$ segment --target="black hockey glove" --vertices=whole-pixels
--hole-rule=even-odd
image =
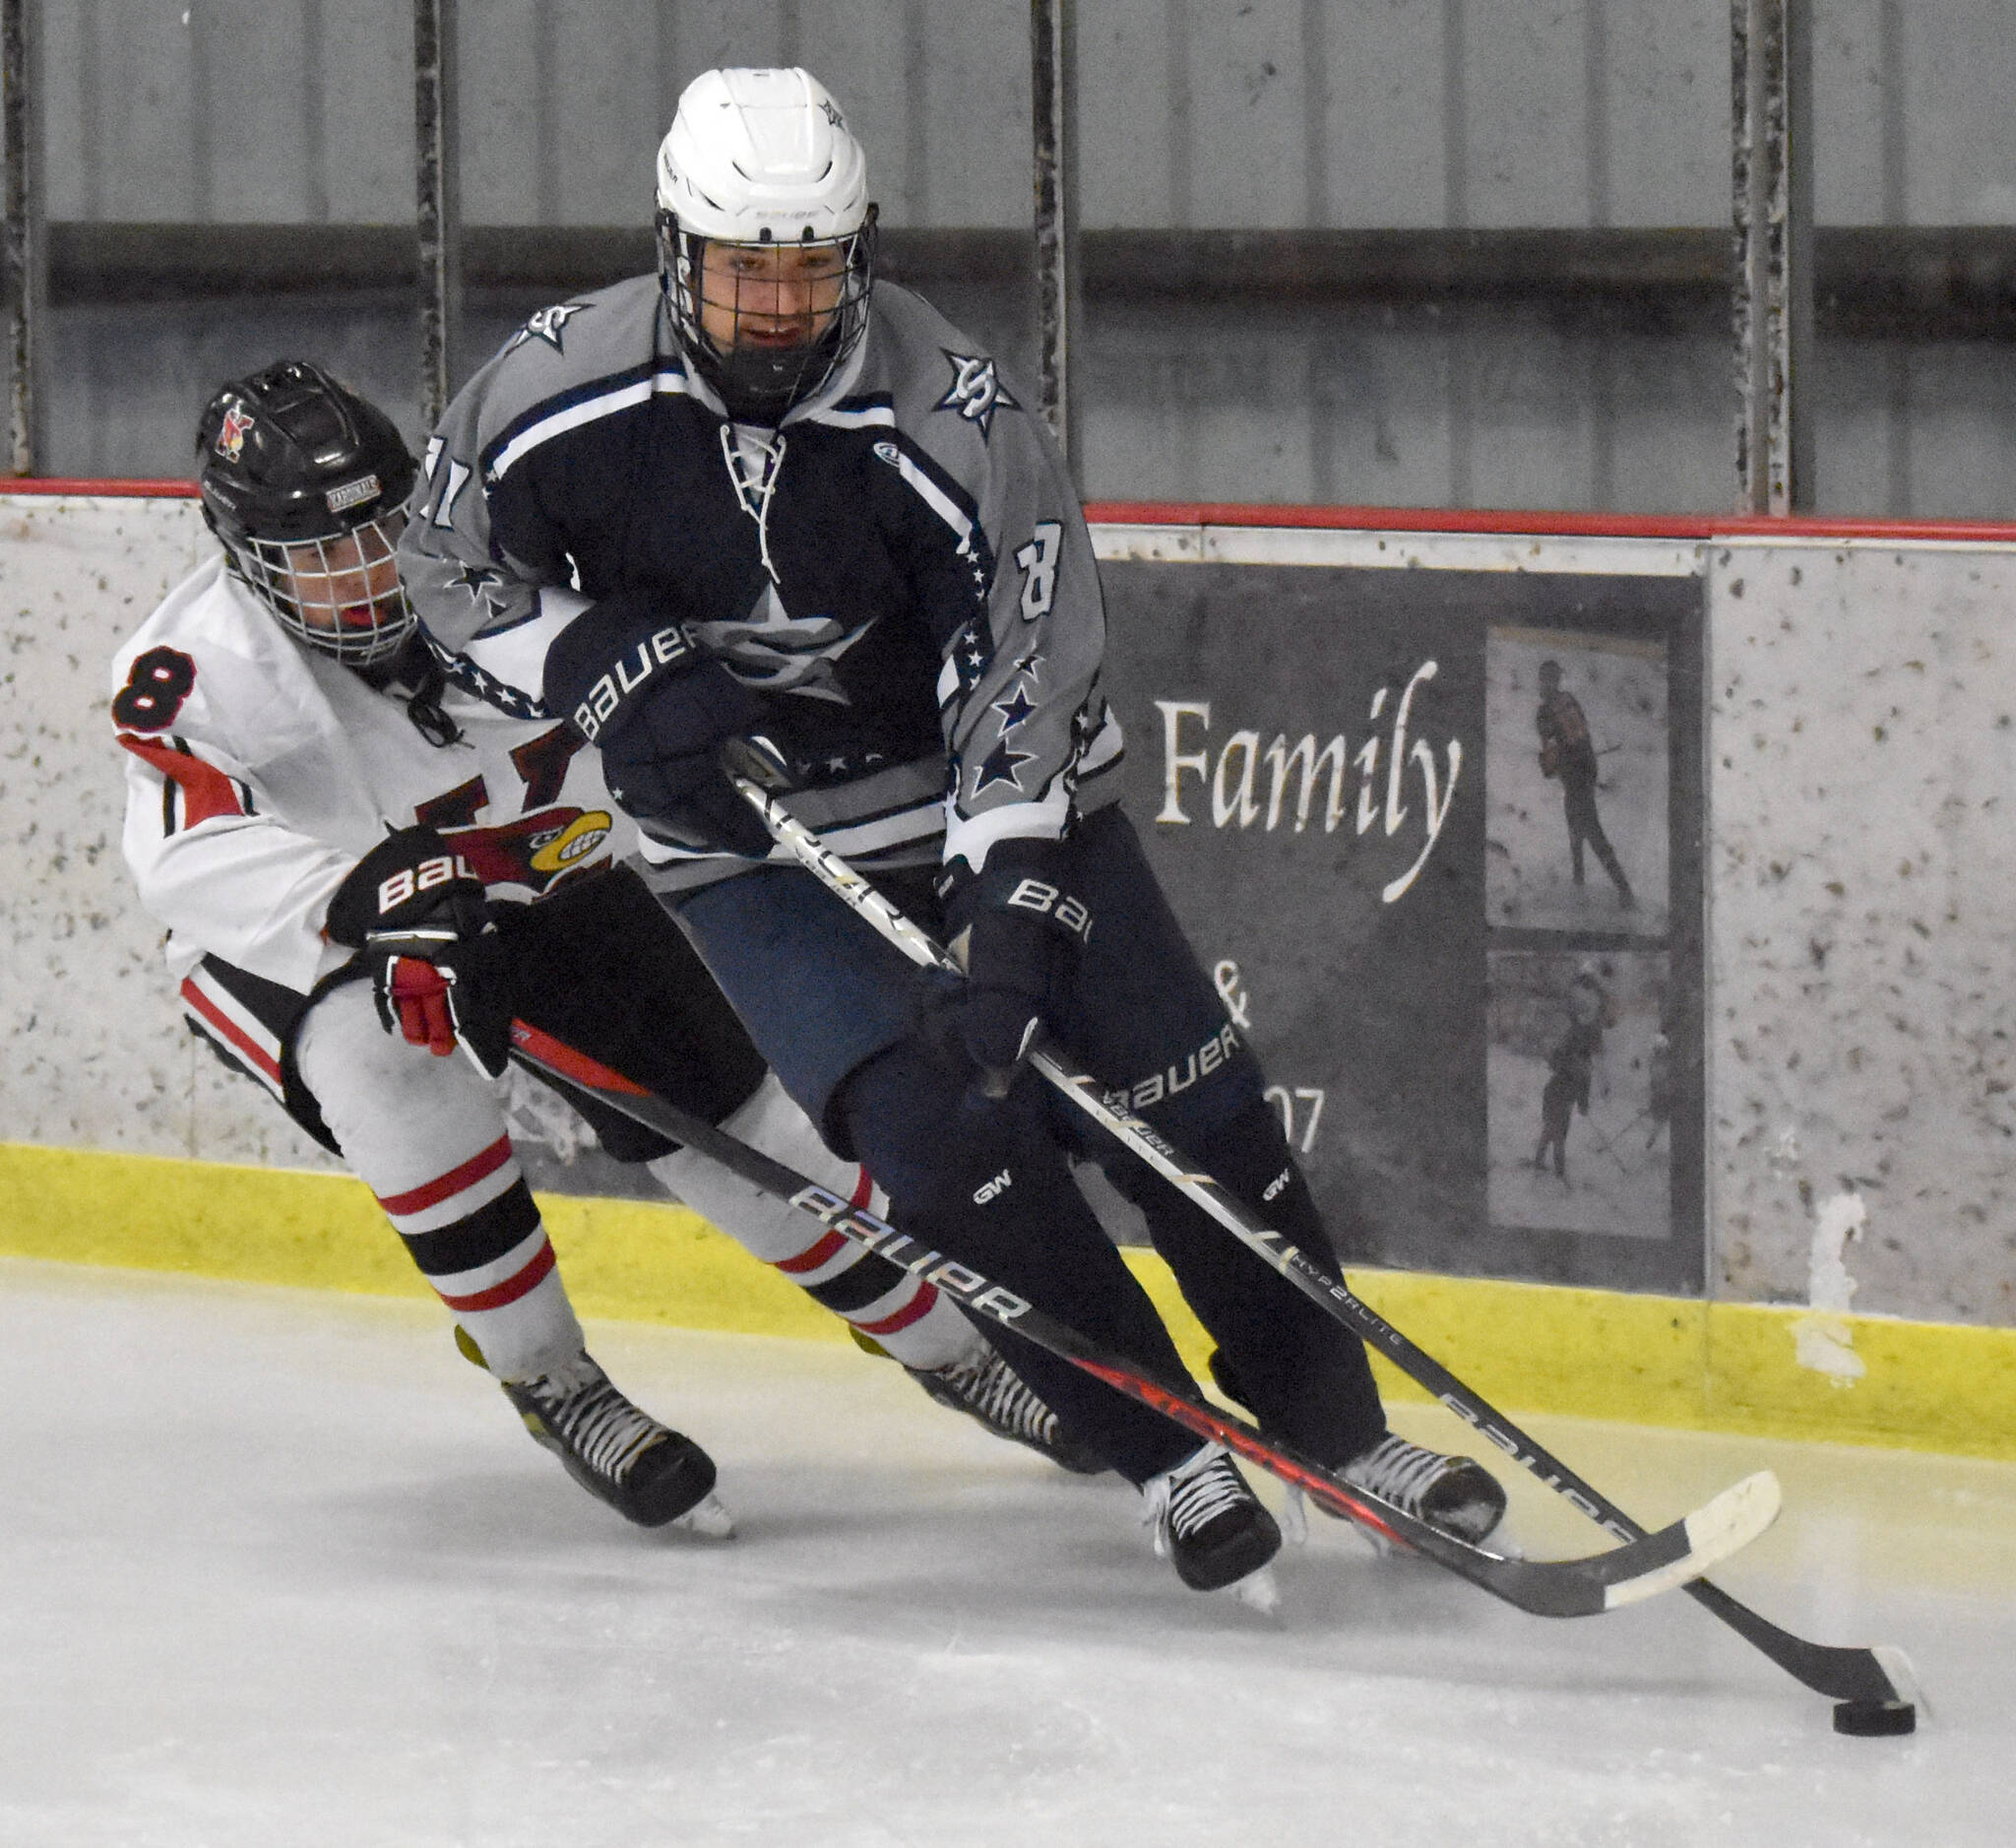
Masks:
[[[644,598],[624,594],[603,600],[567,627],[550,648],[544,667],[545,704],[566,717],[598,751],[611,794],[631,815],[688,847],[759,860],[767,857],[773,842],[761,821],[725,780],[718,758],[722,744],[760,726],[769,703],[690,642],[682,627]]]
[[[509,1060],[511,1009],[504,949],[479,878],[432,828],[414,826],[393,832],[360,861],[331,898],[325,931],[333,941],[357,949],[369,970],[380,1022],[388,1032],[399,1031],[408,1042],[443,1057],[460,1047],[487,1079],[501,1077]]]
[[[992,845],[981,872],[973,874],[962,857],[953,860],[939,878],[948,946],[967,968],[967,982],[932,1009],[933,1038],[978,1067],[982,1095],[1003,1098],[1040,1030],[1061,1007],[1094,920],[1088,909],[1062,883],[1063,850],[1057,842],[1013,838]]]

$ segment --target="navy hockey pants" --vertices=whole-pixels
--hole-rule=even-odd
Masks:
[[[1152,1306],[1069,1179],[1066,1148],[1091,1156],[1145,1212],[1154,1242],[1221,1352],[1240,1396],[1270,1431],[1327,1462],[1340,1463],[1381,1434],[1385,1422],[1361,1344],[1029,1072],[1002,1103],[984,1106],[914,1029],[919,1009],[949,977],[918,970],[800,868],[766,865],[667,901],[788,1091],[838,1148],[866,1163],[911,1230],[1154,1373],[1180,1383],[1181,1364]],[[1181,932],[1123,814],[1109,807],[1085,818],[1070,847],[1069,888],[1090,905],[1095,921],[1066,1008],[1048,1024],[1057,1042],[1191,1159],[1320,1262],[1331,1246],[1252,1059]],[[1006,1331],[993,1331],[1015,1365],[1076,1433],[1136,1483],[1172,1465],[1196,1445],[1192,1436]],[[920,924],[940,925],[926,880],[895,874],[883,883]]]

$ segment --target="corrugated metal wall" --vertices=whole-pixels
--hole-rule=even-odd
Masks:
[[[1178,227],[1720,225],[1729,218],[1729,25],[1727,0],[1079,0],[1086,224]],[[892,224],[1015,226],[1028,221],[1028,22],[1024,0],[461,0],[466,215],[472,223],[631,223],[645,207],[650,156],[683,83],[718,62],[802,61],[828,81],[876,154],[879,195]],[[410,0],[49,0],[46,22],[51,219],[402,223],[412,213]],[[1820,0],[1816,17],[1817,210],[1822,223],[1982,224],[2016,220],[2016,22],[2002,0]]]
[[[1729,220],[1728,0],[1079,0],[1085,225],[1181,231],[1689,227],[1712,238]],[[1665,509],[1718,509],[1732,499],[1733,401],[1725,307],[1713,282],[1660,301],[1453,300],[1430,289],[1386,301],[1101,295],[1082,350],[1087,487],[1097,495]],[[651,154],[683,83],[720,61],[804,61],[840,95],[868,145],[889,225],[1019,228],[1030,216],[1028,10],[1023,0],[460,0],[465,220],[473,225],[641,225],[649,214]],[[46,0],[49,219],[61,223],[407,223],[413,203],[410,0]],[[2016,220],[2016,36],[2007,0],[1816,0],[1817,204],[1822,224],[1998,226]],[[313,300],[65,301],[54,317],[50,472],[178,474],[192,407],[217,378],[298,347],[335,359],[417,425],[409,297],[383,288]],[[1930,338],[1908,324],[1828,335],[1825,302],[1814,391],[1823,511],[1998,515],[2016,507],[2016,425],[2006,343],[2016,332],[2016,293],[1995,271],[1987,323]],[[1023,292],[998,279],[952,290],[945,305],[1017,364],[1031,353]],[[472,352],[496,340],[527,303],[474,301]]]

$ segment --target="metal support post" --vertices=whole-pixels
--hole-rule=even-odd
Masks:
[[[1813,193],[1811,0],[1732,0],[1734,279],[1732,302],[1738,393],[1737,475],[1741,510],[1781,515],[1811,510],[1815,502],[1811,416],[1806,390],[1813,340]]]
[[[46,395],[42,389],[47,319],[47,261],[41,170],[43,149],[41,84],[43,73],[40,0],[0,0],[0,141],[5,160],[5,243],[0,285],[10,308],[9,384],[6,473],[30,476],[46,457]]]
[[[420,399],[423,424],[430,432],[442,415],[462,375],[460,356],[463,314],[462,234],[456,68],[456,0],[414,0],[414,56],[417,146],[417,213],[420,342]]]
[[[1036,318],[1039,352],[1039,408],[1062,448],[1078,492],[1084,495],[1078,407],[1070,379],[1073,319],[1083,298],[1079,265],[1079,211],[1075,0],[1032,0],[1033,61],[1032,73]]]

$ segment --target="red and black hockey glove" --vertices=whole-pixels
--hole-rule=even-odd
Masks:
[[[549,709],[566,717],[600,753],[604,777],[616,801],[654,833],[698,850],[729,853],[753,860],[768,858],[772,843],[768,830],[723,776],[720,760],[721,745],[761,726],[770,703],[691,643],[680,624],[646,597],[619,594],[595,605],[566,628],[550,648],[544,666],[544,700]]]
[[[370,972],[379,1018],[384,1027],[443,1057],[460,1047],[487,1078],[500,1078],[508,1064],[512,1011],[504,947],[478,877],[433,829],[416,825],[392,833],[365,857],[339,887],[328,907],[326,932],[332,940],[359,950]]]
[[[981,872],[974,874],[962,856],[949,863],[939,880],[948,948],[966,965],[967,981],[932,1009],[931,1026],[937,1043],[959,1052],[978,1069],[983,1096],[1004,1097],[1039,1032],[1065,1004],[1077,962],[1094,923],[1088,907],[1064,887],[1065,849],[1057,842],[1012,838],[992,845]]]

